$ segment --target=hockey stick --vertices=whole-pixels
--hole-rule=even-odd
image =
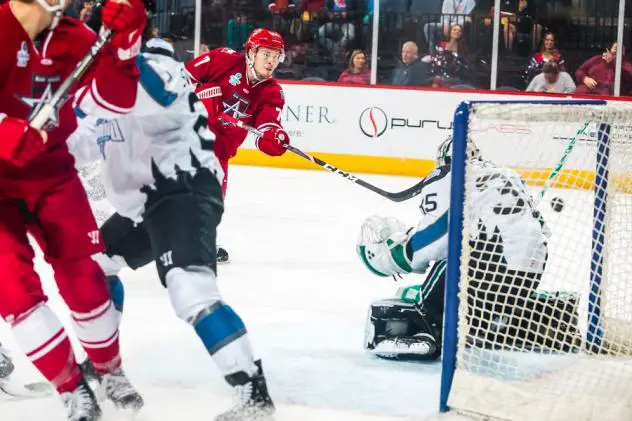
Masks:
[[[539,205],[548,189],[549,189],[553,181],[561,172],[577,141],[577,137],[584,135],[591,121],[584,123],[583,127],[577,131],[575,135],[571,137],[562,156],[554,168],[549,175],[544,185],[535,199],[534,204],[536,208]]]
[[[5,396],[13,400],[34,399],[48,396],[53,394],[54,389],[50,383],[44,382],[27,383],[21,385],[17,385],[7,379],[0,379],[0,397]]]
[[[418,195],[421,191],[424,185],[424,180],[405,190],[398,192],[389,192],[373,185],[348,172],[342,170],[314,156],[310,155],[295,147],[288,144],[282,145],[289,151],[327,170],[337,174],[350,181],[376,193],[394,202],[400,202],[408,200]],[[245,124],[241,121],[223,113],[219,118],[238,127],[242,128],[259,137],[263,135],[263,132]]]
[[[56,120],[59,110],[64,103],[68,94],[74,85],[84,74],[94,61],[95,57],[103,47],[109,39],[112,33],[111,29],[104,29],[101,33],[98,39],[92,46],[89,51],[77,65],[73,71],[65,80],[49,101],[44,103],[40,103],[40,107],[34,111],[33,115],[29,123],[33,128],[40,130],[46,125],[49,120]]]

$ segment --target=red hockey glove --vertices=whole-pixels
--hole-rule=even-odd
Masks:
[[[146,23],[147,16],[142,0],[108,0],[102,11],[102,23],[103,27],[110,29],[114,32],[111,43],[115,56],[123,65],[133,62],[141,47],[141,39]]]
[[[0,143],[0,159],[19,167],[23,167],[39,153],[44,150],[46,141],[45,132],[41,132],[31,127],[26,121],[11,117],[4,117],[4,119],[0,118],[0,139],[3,139]]]
[[[270,156],[278,156],[282,155],[286,152],[286,148],[282,145],[289,145],[290,139],[286,131],[281,128],[275,127],[270,127],[272,128],[263,129],[263,135],[258,139],[257,144],[258,149]]]

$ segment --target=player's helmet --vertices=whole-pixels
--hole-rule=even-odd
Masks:
[[[438,149],[436,161],[436,167],[447,165],[451,164],[452,147],[453,141],[452,136],[448,136],[439,146]],[[472,139],[470,138],[468,143],[469,151],[469,156],[471,160],[477,159],[481,159],[480,151]]]
[[[280,55],[279,62],[283,62],[285,57],[284,42],[280,34],[276,32],[263,28],[259,28],[252,31],[245,44],[245,50],[247,57],[252,48],[256,50],[261,47],[279,51]]]

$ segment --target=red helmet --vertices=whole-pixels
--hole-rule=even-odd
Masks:
[[[280,34],[276,32],[263,28],[252,30],[245,44],[245,51],[247,55],[251,48],[255,48],[255,50],[261,47],[279,51],[280,53],[279,61],[283,63],[284,55],[284,42]]]

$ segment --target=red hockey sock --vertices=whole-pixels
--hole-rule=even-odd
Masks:
[[[81,313],[72,311],[72,320],[78,337],[96,371],[100,373],[106,373],[118,368],[121,364],[121,360],[119,352],[119,336],[118,323],[119,319],[118,314],[110,299],[98,307],[88,312]]]
[[[42,374],[46,378],[52,383],[59,393],[74,390],[81,378],[81,373],[74,356],[67,334],[58,318],[46,304],[42,304],[35,307],[20,317],[12,325],[12,329],[17,341],[30,360]]]

